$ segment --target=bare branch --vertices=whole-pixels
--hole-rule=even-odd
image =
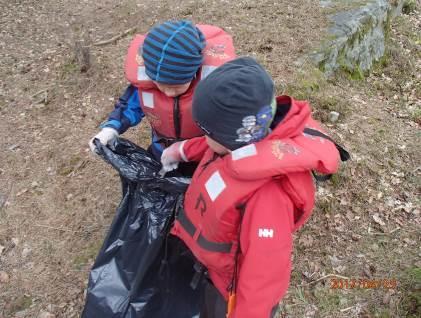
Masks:
[[[131,27],[133,28],[128,29],[121,33],[107,40],[97,42],[92,45],[96,46],[103,46],[114,42],[118,40],[135,31],[136,29],[136,27]]]

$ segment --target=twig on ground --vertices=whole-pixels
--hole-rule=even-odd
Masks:
[[[5,195],[4,196],[0,196],[0,211],[1,211],[8,201],[9,198],[12,191],[13,185],[14,184],[10,184],[9,189]]]
[[[402,228],[398,227],[394,229],[387,233],[375,232],[369,232],[370,234],[375,235],[390,235],[401,229]]]
[[[31,104],[31,107],[42,103],[47,104],[48,102],[48,90],[52,87],[50,86],[37,92],[30,97],[33,98],[39,95],[43,94],[41,98],[35,101]]]
[[[50,84],[52,85],[49,85],[43,89],[40,90],[31,96],[31,98],[33,98],[43,93],[48,91],[49,90],[56,85],[54,84]]]
[[[327,275],[326,275],[316,280],[306,284],[302,284],[298,286],[306,286],[314,284],[327,278],[334,277],[335,277],[343,279],[350,279],[347,277],[335,274],[329,274]]]
[[[345,312],[350,310],[356,306],[350,306],[352,307],[348,307],[340,310],[340,312]]]
[[[48,98],[48,94],[46,89],[44,92],[44,93],[43,97],[33,103],[32,104],[31,106],[37,105],[42,103],[47,104]]]
[[[40,224],[34,224],[34,226],[46,228],[55,230],[69,232],[79,234],[81,233],[79,232],[67,229],[54,227]]]
[[[48,89],[49,88],[44,88],[46,89],[43,89],[37,92],[30,97],[33,98],[47,91]]]
[[[109,44],[114,42],[122,38],[132,32],[136,30],[136,27],[131,27],[133,28],[128,29],[121,33],[107,40],[99,41],[95,43],[92,44],[95,46],[101,46]]]
[[[401,229],[402,228],[398,227],[393,230],[388,233],[391,234],[392,234],[397,231]]]
[[[66,176],[69,177],[73,177],[77,172],[85,167],[88,162],[88,160],[80,160],[77,164],[72,170],[72,171],[67,174]]]

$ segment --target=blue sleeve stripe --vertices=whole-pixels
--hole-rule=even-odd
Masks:
[[[121,127],[121,123],[117,120],[112,119],[110,120],[109,120],[101,124],[100,127],[101,129],[105,127],[111,127],[117,129],[115,130],[119,130]]]
[[[152,130],[152,143],[159,152],[162,152],[164,149],[162,145],[158,142],[158,138],[157,137]]]
[[[123,111],[123,115],[127,118],[129,119],[131,127],[139,123],[144,116],[144,114],[140,108],[140,104],[138,92],[136,89],[131,96],[129,98],[127,102],[127,108]]]
[[[157,155],[161,156],[164,149],[162,145],[159,143],[158,142],[157,136],[155,135],[153,131],[152,132],[152,143],[151,145],[152,147],[155,151]]]

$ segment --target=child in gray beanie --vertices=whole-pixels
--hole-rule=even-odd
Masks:
[[[217,69],[198,85],[193,100],[193,118],[206,135],[174,144],[164,151],[161,160],[165,170],[173,168],[181,161],[194,161],[200,162],[193,176],[182,205],[178,210],[171,233],[182,239],[200,263],[207,269],[208,278],[203,309],[199,317],[214,318],[253,318],[274,317],[279,303],[289,287],[291,267],[292,235],[309,217],[314,206],[315,192],[311,170],[326,174],[334,173],[338,167],[340,155],[336,145],[330,138],[321,132],[321,127],[311,116],[311,111],[307,102],[295,100],[288,96],[280,96],[274,99],[274,85],[268,73],[254,59],[243,57],[227,63]]]

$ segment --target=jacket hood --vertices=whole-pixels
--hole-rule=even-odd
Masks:
[[[304,133],[304,128],[311,128],[323,132],[320,126],[311,116],[311,109],[306,101],[297,101],[288,96],[281,96],[277,98],[277,111],[272,126],[272,131],[267,137],[260,141],[243,147],[231,152],[227,159],[227,164],[232,172],[234,177],[245,180],[253,180],[263,178],[273,177],[298,172],[308,172],[314,170],[320,173],[329,174],[336,172],[339,162],[339,153],[334,143],[326,139],[309,135]]]
[[[245,146],[232,152],[225,160],[232,177],[246,181],[270,178],[279,180],[282,188],[289,196],[295,205],[294,220],[296,229],[309,217],[314,204],[314,187],[311,172],[312,170],[325,174],[330,174],[337,171],[340,159],[339,154],[334,143],[326,139],[303,133],[305,128],[310,128],[323,132],[320,126],[311,116],[311,109],[306,101],[297,101],[287,96],[279,96],[277,100],[277,111],[272,126],[272,132],[264,139],[256,143]]]

